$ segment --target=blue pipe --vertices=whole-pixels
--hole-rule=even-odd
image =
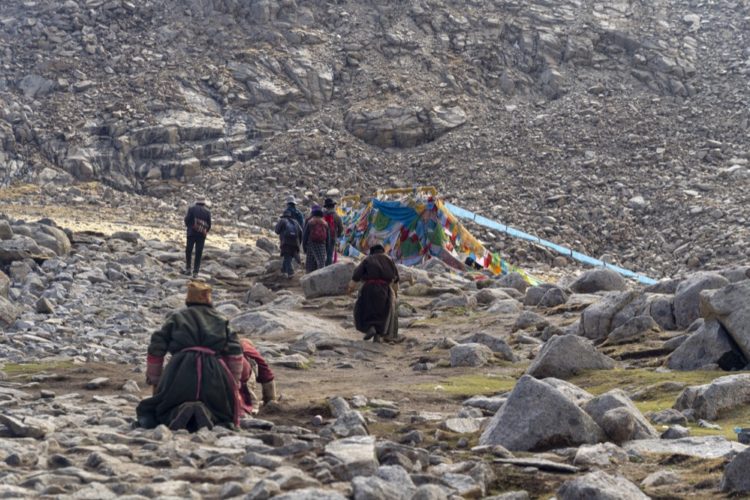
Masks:
[[[623,276],[635,279],[640,283],[648,285],[657,284],[656,280],[629,270],[602,261],[572,250],[568,248],[543,239],[489,219],[449,203],[444,203],[444,206],[457,217],[471,220],[478,224],[509,235],[513,237],[529,241],[551,249],[561,254],[583,263],[593,266],[604,267],[615,271]]]

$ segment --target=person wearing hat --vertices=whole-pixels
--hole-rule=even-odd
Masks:
[[[190,274],[191,270],[191,258],[194,247],[195,250],[195,260],[192,269],[192,275],[195,279],[199,273],[201,260],[206,237],[211,228],[211,214],[207,206],[207,200],[203,197],[198,197],[195,202],[188,210],[185,216],[184,221],[187,231],[186,252],[186,263],[185,274]]]
[[[151,336],[147,358],[146,383],[155,387],[153,396],[142,400],[135,410],[141,427],[152,428],[162,423],[173,429],[186,429],[193,432],[203,427],[218,425],[238,424],[242,413],[242,402],[239,395],[243,366],[243,351],[237,335],[229,327],[228,320],[212,307],[211,287],[204,283],[192,280],[187,287],[186,307],[171,313],[162,327]],[[172,354],[169,363],[163,368],[166,353]]]
[[[311,216],[304,225],[303,232],[302,244],[306,257],[305,269],[308,274],[326,266],[326,259],[329,249],[332,248],[333,242],[332,233],[328,225],[323,218],[323,209],[318,205],[314,205],[311,209]]]
[[[352,276],[353,283],[349,290],[354,289],[354,283],[362,282],[354,308],[354,320],[356,329],[365,334],[364,341],[372,338],[374,342],[384,341],[390,343],[397,343],[403,341],[403,337],[399,337],[398,330],[397,297],[395,288],[400,279],[397,267],[393,261],[385,252],[385,248],[380,244],[375,244],[370,247],[369,254],[355,269]]]
[[[304,214],[296,207],[296,201],[295,196],[291,195],[286,198],[286,207],[285,211],[290,211],[294,220],[298,223],[300,227],[303,227],[305,223]]]
[[[274,230],[277,235],[279,235],[280,251],[282,259],[282,274],[289,279],[293,277],[294,271],[292,261],[296,259],[300,263],[299,255],[302,238],[302,227],[297,223],[291,210],[286,209],[281,218],[277,223]]]
[[[338,242],[344,231],[343,223],[341,218],[335,211],[336,203],[332,198],[326,198],[324,202],[324,219],[329,226],[332,234],[333,242],[326,256],[326,266],[330,265],[333,263],[337,262],[337,251],[336,247]]]

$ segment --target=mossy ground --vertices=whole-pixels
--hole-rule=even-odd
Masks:
[[[0,366],[0,370],[10,377],[26,378],[44,372],[69,370],[77,366],[72,360],[60,360],[56,361],[50,361],[34,363],[11,363]]]

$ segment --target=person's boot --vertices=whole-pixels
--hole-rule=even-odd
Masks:
[[[196,430],[203,428],[208,428],[209,430],[214,427],[213,416],[206,406],[203,403],[197,402],[194,407],[194,418]]]
[[[174,430],[187,429],[191,420],[193,419],[194,415],[194,406],[192,402],[187,402],[179,406],[176,414],[169,424],[169,429]]]
[[[363,340],[369,340],[377,335],[377,332],[374,326],[370,326],[364,336]]]

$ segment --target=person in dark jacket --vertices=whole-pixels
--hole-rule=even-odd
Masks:
[[[288,278],[292,278],[294,274],[292,260],[299,260],[299,254],[303,231],[301,225],[297,223],[292,212],[286,209],[281,218],[276,225],[274,231],[279,236],[282,261],[282,274]]]
[[[194,247],[195,250],[195,260],[192,269],[192,275],[195,279],[199,273],[201,260],[206,237],[211,228],[211,214],[207,207],[207,203],[205,198],[198,198],[193,205],[188,210],[185,216],[184,221],[187,230],[186,253],[186,263],[185,274],[190,274],[191,264],[191,258]]]
[[[341,218],[336,211],[336,202],[330,198],[326,198],[324,202],[324,218],[332,232],[333,243],[327,252],[326,261],[326,266],[330,265],[333,263],[337,262],[337,254],[336,245],[338,244],[339,238],[344,234],[344,226]]]
[[[400,279],[397,267],[391,258],[386,254],[383,245],[377,244],[370,247],[369,255],[353,270],[352,281],[362,283],[354,309],[354,319],[356,330],[365,333],[364,340],[372,338],[374,342],[383,341],[396,344],[404,339],[398,335],[398,323],[396,287]]]
[[[294,196],[289,196],[286,200],[286,207],[285,211],[287,210],[291,212],[294,220],[298,223],[300,227],[304,227],[305,219],[303,213],[297,208],[296,204],[296,200]]]
[[[305,271],[309,273],[325,267],[328,250],[332,247],[333,243],[332,233],[328,225],[323,219],[323,212],[320,206],[314,205],[311,210],[311,216],[305,224],[303,231],[303,238],[302,243],[303,249],[306,255],[306,262]]]
[[[242,403],[239,393],[243,364],[243,352],[237,335],[229,327],[228,320],[212,307],[210,285],[194,281],[188,284],[186,307],[171,314],[160,330],[153,333],[148,349],[146,380],[147,384],[154,386],[154,395],[141,401],[135,410],[141,427],[152,428],[162,423],[174,430],[183,429],[193,432],[203,427],[238,424],[242,413]],[[163,365],[167,353],[171,354],[171,359],[164,370]]]

